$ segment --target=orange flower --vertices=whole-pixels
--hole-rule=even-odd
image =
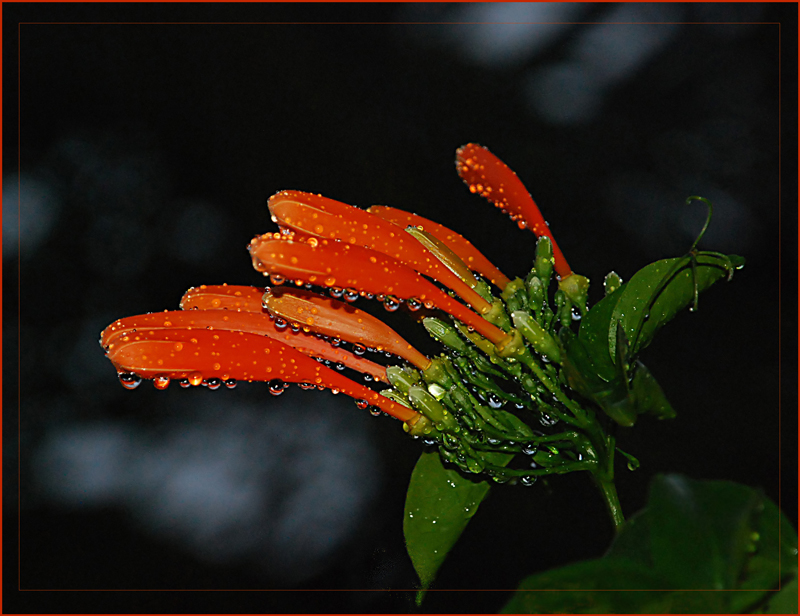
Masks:
[[[305,386],[328,388],[355,398],[364,407],[372,405],[399,419],[413,424],[420,416],[414,411],[397,403],[325,366],[296,349],[315,337],[297,333],[285,343],[269,334],[276,333],[269,316],[246,312],[230,312],[223,310],[195,310],[154,313],[118,320],[103,331],[101,341],[109,359],[117,369],[124,385],[133,388],[144,378],[152,378],[157,389],[165,389],[172,380],[178,380],[184,386],[205,384],[214,390],[224,383],[230,387],[236,380],[257,381],[270,381],[272,393],[280,393],[285,383],[299,383]],[[320,349],[326,343],[318,339]]]
[[[480,313],[487,313],[492,306],[446,267],[414,238],[405,232],[404,228],[356,207],[318,195],[292,190],[286,190],[273,195],[268,202],[273,221],[283,228],[289,229],[304,237],[311,235],[363,246],[392,257],[419,272],[443,284],[455,292]]]
[[[428,307],[438,307],[474,329],[496,345],[507,337],[504,332],[446,294],[415,271],[392,257],[361,246],[322,239],[311,238],[306,241],[296,241],[266,234],[252,239],[249,248],[255,269],[279,278],[331,288],[344,289],[374,295],[385,296],[385,305],[392,310],[400,306],[397,298],[423,303]]]
[[[379,217],[403,227],[412,226],[420,228],[438,239],[453,251],[471,270],[480,274],[502,290],[511,281],[464,237],[442,225],[418,215],[387,206],[373,205],[366,210]]]
[[[340,364],[370,376],[379,381],[388,382],[384,366],[352,354],[332,345],[316,336],[308,334],[308,328],[301,332],[287,326],[285,322],[275,321],[270,313],[263,309],[262,300],[264,288],[230,285],[202,285],[186,292],[181,300],[180,305],[183,310],[228,310],[257,313],[255,316],[205,315],[218,321],[222,319],[223,323],[216,326],[220,329],[243,330],[270,336],[298,349],[305,354]]]
[[[538,236],[547,236],[552,244],[555,271],[562,279],[572,275],[572,271],[549,229],[548,225],[531,196],[517,175],[503,162],[483,146],[470,143],[458,149],[456,153],[456,166],[459,175],[468,186],[471,192],[476,193],[488,200],[503,211],[509,213],[522,229],[527,228]]]
[[[305,331],[312,331],[323,335],[337,338],[358,345],[362,349],[366,347],[373,347],[378,351],[385,351],[401,357],[422,370],[430,366],[431,361],[381,321],[371,315],[344,302],[299,289],[274,288],[267,290],[263,298],[264,305],[270,313],[297,325]]]

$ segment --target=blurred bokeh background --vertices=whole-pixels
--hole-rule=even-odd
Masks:
[[[409,4],[374,5],[94,5],[4,5],[3,277],[5,537],[6,611],[315,612],[403,612],[413,610],[414,573],[404,550],[401,522],[405,488],[420,449],[391,419],[372,417],[341,396],[292,388],[276,399],[263,384],[241,384],[234,390],[122,388],[97,342],[101,330],[118,317],[175,307],[184,290],[201,283],[265,284],[251,265],[245,246],[254,234],[273,230],[264,199],[282,188],[302,189],[361,206],[391,204],[439,221],[467,236],[508,275],[522,275],[530,269],[535,239],[464,187],[454,171],[454,149],[470,140],[487,146],[517,172],[539,203],[572,267],[593,279],[592,300],[600,298],[602,276],[614,269],[625,279],[654,259],[684,254],[702,225],[705,209],[682,204],[687,195],[703,195],[715,203],[714,220],[700,247],[745,255],[748,267],[701,297],[699,313],[681,314],[643,355],[679,414],[671,423],[647,420],[619,434],[620,445],[643,462],[634,474],[620,467],[618,487],[626,514],[641,508],[653,473],[678,471],[699,479],[729,479],[761,488],[796,518],[796,353],[784,353],[796,342],[796,251],[796,5],[742,4]],[[575,475],[533,486],[495,488],[442,570],[437,587],[454,591],[429,594],[425,612],[497,611],[524,574],[603,554],[613,534],[602,504],[586,477]],[[220,592],[11,593],[17,582],[22,590],[214,590]],[[435,347],[400,313],[386,317],[426,351]]]

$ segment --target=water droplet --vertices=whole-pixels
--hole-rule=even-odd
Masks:
[[[355,401],[356,407],[362,410],[363,410],[369,407],[369,404],[367,400],[361,399],[356,399]]]
[[[301,390],[307,390],[314,389],[315,385],[311,383],[300,383],[299,386]]]
[[[337,362],[334,366],[337,371],[342,371],[345,369],[345,365],[343,363]]]
[[[409,298],[406,302],[406,304],[409,310],[413,311],[417,311],[418,310],[422,307],[422,303],[418,300],[415,298]]]
[[[285,279],[284,277],[278,274],[273,273],[269,275],[271,283],[276,286],[280,286],[284,283]]]
[[[539,419],[541,425],[548,427],[553,426],[558,423],[558,419],[552,417],[545,413],[542,413]]]
[[[118,378],[123,387],[129,390],[136,389],[140,385],[142,381],[141,377],[133,373],[124,373],[120,372],[122,373],[118,373]]]
[[[329,344],[334,347],[338,347],[340,346],[342,341],[337,338],[333,338],[329,340]]]
[[[278,379],[272,379],[269,383],[269,390],[271,394],[276,396],[282,394],[286,388],[286,384],[282,380]]]
[[[366,350],[365,346],[364,346],[360,344],[353,344],[352,350],[354,354],[360,356],[365,354]]]
[[[351,303],[356,301],[358,299],[359,295],[358,291],[351,289],[344,289],[343,296],[346,301]]]
[[[191,384],[187,378],[183,378],[178,381],[178,384],[183,388],[187,388],[191,386]]]
[[[373,380],[373,379],[372,375],[368,374],[363,374],[363,380],[366,382],[372,382]]]
[[[211,390],[215,390],[219,388],[222,384],[222,380],[218,378],[209,378],[205,383],[206,386]]]
[[[386,296],[383,301],[384,308],[388,311],[393,312],[399,308],[400,304],[400,300],[399,300],[393,296]]]
[[[533,455],[538,451],[537,447],[535,443],[530,443],[525,445],[524,445],[521,450],[523,454],[528,455]]]
[[[571,317],[573,321],[577,321],[581,319],[582,316],[579,310],[573,307],[571,311]]]
[[[523,486],[528,487],[533,486],[536,481],[537,477],[535,476],[524,476],[520,478],[520,482]]]
[[[279,330],[285,330],[288,325],[288,324],[285,320],[278,317],[275,317],[274,322],[275,328]]]
[[[337,299],[339,299],[343,297],[344,291],[343,289],[336,287],[333,287],[329,288],[329,294],[333,297]]]
[[[224,384],[228,389],[232,389],[236,387],[237,383],[236,379],[230,378],[231,379],[224,380]]]
[[[494,409],[498,409],[503,407],[506,402],[497,395],[493,393],[489,393],[487,401],[490,407]]]
[[[164,390],[169,386],[170,382],[170,377],[165,375],[161,375],[154,378],[153,383],[155,388],[160,390]]]
[[[382,412],[378,407],[370,406],[369,411],[372,416],[379,416],[383,413]]]
[[[436,440],[428,437],[429,438],[423,438],[422,443],[426,446],[432,446],[436,444]]]
[[[191,372],[187,377],[189,384],[193,386],[200,386],[203,381],[203,375],[199,372]]]

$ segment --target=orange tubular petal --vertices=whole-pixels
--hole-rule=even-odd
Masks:
[[[419,414],[339,374],[282,342],[268,337],[238,331],[212,330],[163,329],[137,331],[135,336],[109,350],[108,357],[119,370],[133,373],[144,378],[175,379],[187,379],[194,385],[210,379],[260,381],[278,379],[286,383],[308,383],[340,391],[358,400],[362,400],[403,421],[417,421]]]
[[[456,165],[459,176],[468,185],[471,192],[477,193],[504,211],[508,212],[521,228],[529,228],[536,236],[548,236],[552,243],[555,270],[562,279],[570,275],[572,271],[551,233],[538,207],[517,175],[504,163],[486,148],[476,144],[467,144],[456,151]]]
[[[375,348],[379,351],[388,351],[405,359],[421,370],[427,369],[430,365],[431,361],[381,321],[369,314],[343,302],[300,289],[288,289],[278,287],[267,291],[263,297],[264,305],[270,313],[296,324],[303,328],[328,336],[336,337],[348,342]]]
[[[287,326],[280,328],[267,312],[237,312],[233,310],[213,309],[207,310],[168,311],[128,317],[117,321],[105,329],[101,335],[101,344],[110,353],[120,344],[128,343],[143,332],[150,334],[157,331],[184,329],[190,331],[231,331],[248,333],[273,338],[291,346],[304,354],[336,362],[370,376],[379,381],[388,382],[384,366],[335,347],[316,336],[301,332],[295,332]],[[215,287],[207,287],[213,300]],[[260,300],[263,290],[254,288],[249,288],[258,291]],[[252,297],[254,291],[247,291],[248,295]]]
[[[484,313],[491,309],[491,305],[448,269],[419,242],[404,232],[404,228],[356,207],[318,195],[297,191],[281,191],[269,199],[268,204],[273,220],[281,226],[302,234],[310,234],[366,247],[392,257],[419,272],[447,286],[478,311]]]
[[[294,280],[300,280],[324,287],[350,288],[377,295],[382,294],[428,302],[447,312],[496,344],[506,337],[505,333],[443,292],[412,269],[391,257],[367,248],[340,242],[321,240],[316,244],[276,239],[270,234],[252,239],[249,249],[256,270]]]
[[[386,206],[374,205],[367,209],[367,211],[383,219],[394,223],[404,228],[410,226],[418,227],[429,233],[438,239],[451,249],[471,270],[480,274],[501,290],[511,281],[481,253],[475,247],[471,242],[459,234],[438,223],[412,213]]]
[[[184,310],[199,309],[203,310],[212,309],[225,309],[229,310],[261,313],[264,312],[261,299],[265,289],[256,287],[236,285],[203,285],[189,289],[180,300],[180,308]]]

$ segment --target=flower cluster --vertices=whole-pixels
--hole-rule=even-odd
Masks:
[[[238,381],[266,381],[272,394],[280,394],[290,382],[304,389],[328,389],[353,397],[359,406],[400,418],[409,434],[439,446],[442,457],[469,472],[485,472],[499,481],[517,480],[529,485],[537,475],[591,468],[603,444],[585,436],[586,412],[577,402],[561,368],[563,349],[557,334],[586,312],[587,279],[572,272],[536,205],[515,173],[486,149],[471,143],[457,150],[456,169],[469,188],[509,214],[521,229],[529,229],[539,237],[533,270],[524,278],[509,279],[465,238],[442,225],[410,213],[381,205],[364,210],[319,195],[290,190],[278,192],[267,203],[279,231],[257,236],[248,245],[254,268],[271,279],[268,288],[227,285],[204,285],[185,292],[179,309],[119,319],[102,331],[101,344],[124,386],[132,390],[147,378],[160,390],[174,381],[181,386],[234,387]],[[359,297],[378,300],[391,312],[403,305],[443,347],[442,355],[427,358],[382,321],[352,305]],[[509,469],[504,454],[529,454],[531,462],[525,469]],[[388,366],[369,358],[368,350],[402,359],[400,365]],[[370,387],[344,376],[345,369],[361,373]],[[391,385],[380,392],[373,388],[377,382]],[[554,277],[559,281],[554,293],[550,287]]]

